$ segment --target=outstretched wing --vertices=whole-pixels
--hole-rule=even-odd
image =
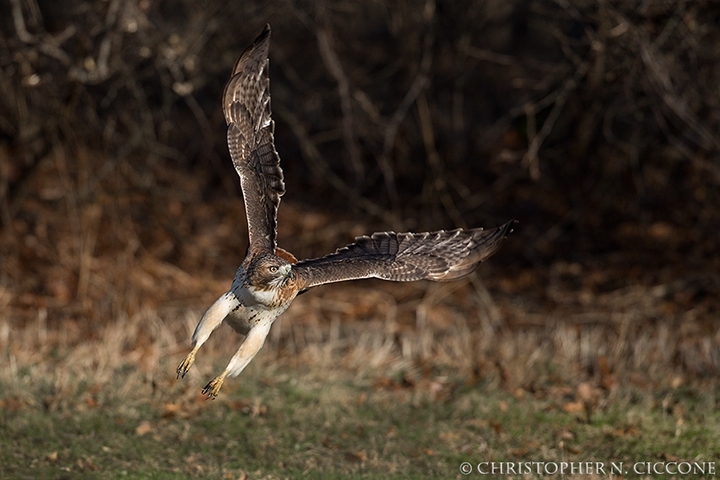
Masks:
[[[371,277],[394,281],[412,281],[424,279],[443,281],[456,279],[469,274],[477,268],[478,264],[496,252],[516,222],[511,221],[493,230],[474,229],[417,233],[405,233],[383,232],[356,238],[356,242],[340,249],[334,253],[321,258],[298,262],[292,267],[297,276],[301,290],[322,284]]]
[[[223,110],[228,125],[227,138],[231,158],[240,178],[245,205],[249,234],[250,250],[274,252],[276,244],[277,209],[285,189],[279,156],[274,145],[274,122],[271,116],[269,88],[268,57],[270,28],[267,24],[262,33],[258,36],[253,44],[244,51],[234,67],[232,75],[225,88],[223,96]]]

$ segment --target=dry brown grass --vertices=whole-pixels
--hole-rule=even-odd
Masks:
[[[706,417],[697,410],[712,409],[719,339],[712,326],[717,313],[717,280],[670,265],[661,272],[636,272],[611,257],[581,264],[557,259],[550,268],[520,268],[504,260],[544,240],[528,238],[520,229],[474,277],[459,282],[398,284],[368,281],[327,286],[303,294],[275,324],[265,349],[242,377],[228,382],[218,402],[206,402],[198,390],[224,366],[240,339],[225,327],[209,341],[187,379],[175,380],[175,367],[189,347],[189,336],[204,308],[226,289],[244,251],[243,207],[239,198],[203,199],[193,178],[159,164],[148,186],[139,189],[133,172],[121,172],[96,184],[94,195],[87,194],[87,162],[93,152],[59,147],[40,164],[10,222],[0,233],[0,386],[1,428],[20,433],[29,447],[9,449],[16,470],[28,456],[38,470],[57,475],[56,463],[73,472],[101,467],[108,475],[127,466],[93,442],[97,424],[122,422],[103,437],[117,449],[126,449],[137,471],[244,472],[212,466],[213,459],[225,446],[222,435],[213,444],[203,432],[187,442],[189,429],[214,428],[231,417],[270,448],[285,419],[304,419],[316,435],[332,435],[332,440],[315,437],[296,450],[301,433],[278,443],[293,463],[289,471],[358,472],[363,468],[400,472],[418,455],[444,474],[465,457],[523,455],[552,460],[564,458],[568,415],[579,432],[587,425],[591,432],[569,454],[611,456],[594,448],[596,437],[620,436],[631,453],[636,431],[658,432],[663,441],[652,450],[680,452],[689,459],[706,452],[688,440]],[[387,226],[334,216],[287,198],[279,213],[280,244],[302,257],[324,254],[356,235]],[[341,433],[328,433],[327,425],[372,430],[378,446],[357,451]],[[179,440],[193,456],[132,453],[136,437],[164,448]],[[657,250],[666,247],[668,226],[659,225],[647,232],[632,230],[622,233]],[[437,414],[461,411],[462,416],[418,425],[410,408],[438,409]],[[67,417],[85,425],[82,429],[62,430],[45,443],[33,438]],[[393,443],[387,432],[405,425],[417,426],[412,437]],[[536,423],[537,412],[550,411],[565,417]],[[618,417],[610,426],[589,426],[592,418]],[[649,418],[637,413],[634,391],[641,391],[640,408],[654,412]],[[85,442],[75,450],[62,446],[67,435]],[[543,430],[542,439],[522,433],[529,423]],[[683,399],[683,388],[705,392],[692,402]],[[272,459],[257,460],[259,471],[272,470]],[[377,419],[378,411],[402,412],[396,417]],[[443,448],[443,461],[434,462],[433,448]],[[384,443],[394,445],[395,453],[387,457]]]
[[[372,280],[318,288],[300,297],[276,323],[260,363],[274,371],[273,365],[289,365],[321,371],[336,370],[361,378],[387,379],[423,389],[449,372],[460,378],[499,386],[510,391],[544,395],[558,385],[572,389],[586,383],[606,398],[619,383],[631,382],[648,390],[675,387],[685,382],[704,382],[718,373],[720,336],[715,330],[717,279],[709,277],[677,279],[658,284],[638,284],[608,289],[624,271],[617,267],[590,267],[559,261],[547,272],[535,269],[504,271],[491,261],[474,277],[459,282],[395,284]],[[205,307],[226,288],[242,253],[242,202],[193,205],[170,200],[167,210],[172,219],[159,225],[131,212],[155,209],[156,198],[127,194],[114,201],[82,202],[76,177],[63,175],[64,155],[46,160],[48,173],[38,176],[33,186],[40,198],[29,199],[11,227],[4,229],[0,238],[5,262],[0,290],[0,349],[3,353],[2,383],[8,386],[2,397],[53,408],[72,403],[79,383],[122,396],[172,385],[175,364],[187,350],[191,330]],[[334,221],[328,215],[285,202],[280,214],[280,242],[302,256],[317,255],[343,243],[348,236],[372,229],[358,221]],[[226,330],[205,349],[187,384],[197,387],[228,358],[240,338]],[[46,382],[49,393],[39,399],[33,383]],[[496,257],[511,254],[516,237]]]

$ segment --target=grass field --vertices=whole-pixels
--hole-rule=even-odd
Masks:
[[[339,312],[355,298],[370,297],[366,308],[384,308],[372,297],[373,285],[331,289],[324,294],[302,296],[259,357],[241,377],[228,381],[217,401],[206,401],[199,390],[232,353],[237,339],[225,326],[209,343],[188,377],[176,381],[173,370],[187,349],[183,339],[200,311],[191,310],[173,322],[174,308],[158,314],[145,313],[98,329],[91,335],[49,329],[39,320],[18,331],[5,324],[1,330],[5,362],[0,385],[0,457],[5,478],[414,478],[461,478],[460,465],[464,462],[548,462],[550,470],[563,462],[602,462],[607,473],[554,475],[563,478],[620,478],[609,474],[610,465],[621,465],[627,478],[643,477],[632,470],[637,462],[693,462],[714,467],[720,453],[720,419],[717,382],[643,370],[607,357],[597,358],[595,372],[590,375],[582,351],[582,336],[575,327],[558,324],[511,333],[505,329],[470,329],[460,316],[444,327],[437,324],[442,317],[425,316],[426,325],[407,329],[387,321],[308,323],[307,314],[321,304]],[[432,295],[434,286],[423,285],[425,299],[436,298],[419,309],[454,314],[447,295]],[[637,345],[640,356],[651,356],[653,340],[664,339],[661,326]],[[410,301],[393,306],[394,312],[408,310]],[[471,283],[459,288],[472,297]],[[535,472],[513,478],[540,478]],[[640,365],[640,357],[620,356]]]
[[[185,379],[175,380],[175,368],[189,349],[190,333],[205,309],[226,289],[242,256],[242,201],[169,203],[167,212],[155,209],[156,199],[121,195],[122,200],[60,206],[30,199],[16,220],[0,233],[0,456],[1,478],[462,478],[462,462],[599,462],[608,468],[622,462],[624,477],[684,478],[689,475],[647,475],[646,463],[693,462],[714,467],[720,456],[718,293],[720,286],[709,262],[704,269],[674,263],[652,268],[676,234],[668,225],[625,233],[648,254],[584,255],[582,263],[560,258],[546,266],[524,267],[506,260],[539,241],[518,230],[477,275],[458,282],[396,284],[378,281],[353,282],[314,289],[299,298],[275,324],[261,354],[239,378],[228,380],[216,401],[205,401],[199,390],[225,366],[240,340],[227,326],[215,332]],[[279,243],[303,258],[329,252],[352,236],[378,228],[286,202],[280,212]],[[607,472],[547,474],[496,474],[496,477],[620,478]],[[53,191],[61,159],[36,178],[35,192]],[[150,208],[151,222],[132,217],[141,205]],[[692,478],[713,478],[707,470]]]
[[[100,390],[80,386],[63,408],[19,405],[5,399],[2,415],[2,465],[7,478],[73,478],[83,473],[99,478],[269,478],[459,478],[461,462],[584,462],[623,463],[628,471],[635,462],[680,461],[715,462],[720,448],[716,394],[693,388],[680,388],[659,394],[632,387],[618,388],[599,409],[575,403],[573,392],[555,392],[539,395],[518,392],[514,395],[482,382],[468,384],[462,379],[444,375],[421,385],[407,385],[384,378],[353,377],[345,372],[260,365],[216,401],[206,401],[195,389],[166,378],[154,385],[141,386],[128,395],[120,395],[109,386]],[[39,400],[51,393],[51,387],[38,385],[35,394]],[[597,478],[592,475],[570,475],[565,478]]]

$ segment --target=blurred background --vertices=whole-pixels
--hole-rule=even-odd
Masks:
[[[364,359],[382,357],[411,367],[449,365],[459,375],[533,392],[552,382],[575,385],[581,380],[606,393],[621,379],[653,386],[705,380],[719,374],[720,159],[720,6],[715,2],[500,0],[445,2],[407,0],[395,2],[270,0],[259,2],[164,0],[8,0],[0,5],[0,345],[8,383],[19,385],[18,364],[80,369],[101,386],[119,362],[153,382],[174,381],[174,368],[189,347],[189,334],[205,308],[227,288],[248,244],[241,193],[227,150],[220,96],[236,59],[269,21],[273,29],[270,53],[271,93],[278,149],[287,185],[279,220],[279,244],[301,258],[324,255],[364,233],[499,225],[512,218],[521,222],[500,251],[468,280],[450,284],[392,284],[372,280],[321,288],[300,297],[273,329],[268,359],[320,362],[313,347],[332,344],[333,365],[368,369],[368,363],[349,356],[366,347]],[[43,402],[60,401],[63,383],[59,380]],[[34,394],[10,389],[30,404]],[[227,355],[236,345],[214,344]]]

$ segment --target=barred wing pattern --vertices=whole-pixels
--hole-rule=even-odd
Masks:
[[[223,110],[228,125],[227,138],[231,158],[240,178],[245,205],[249,234],[250,250],[254,252],[263,251],[274,253],[276,245],[277,212],[281,197],[285,192],[283,173],[280,167],[280,159],[274,145],[274,122],[271,116],[269,88],[268,56],[271,28],[267,25],[256,41],[242,53],[223,92]]]
[[[394,281],[412,281],[426,279],[438,281],[454,280],[472,273],[479,264],[498,250],[502,242],[512,230],[516,221],[511,221],[502,226],[491,230],[480,229],[443,231],[420,233],[405,233],[383,232],[356,238],[356,242],[340,249],[334,253],[321,258],[301,261],[291,267],[297,276],[300,288],[304,290],[316,286],[328,283],[365,278],[377,278]]]
[[[223,95],[223,110],[228,126],[227,137],[230,154],[241,183],[245,205],[250,243],[246,258],[238,269],[229,291],[216,300],[199,321],[192,335],[193,348],[176,369],[178,377],[183,377],[194,363],[198,350],[223,322],[228,322],[232,328],[246,336],[223,372],[208,383],[202,391],[210,398],[216,398],[227,376],[238,376],[262,348],[274,320],[285,311],[298,293],[314,286],[341,281],[373,277],[392,281],[437,280],[452,280],[467,275],[476,269],[478,264],[493,254],[511,231],[515,223],[511,221],[500,227],[486,231],[481,229],[410,233],[381,232],[357,238],[355,242],[325,257],[297,262],[294,256],[277,247],[277,210],[285,188],[279,156],[274,146],[274,126],[270,105],[268,60],[270,29],[269,24],[237,61]]]

